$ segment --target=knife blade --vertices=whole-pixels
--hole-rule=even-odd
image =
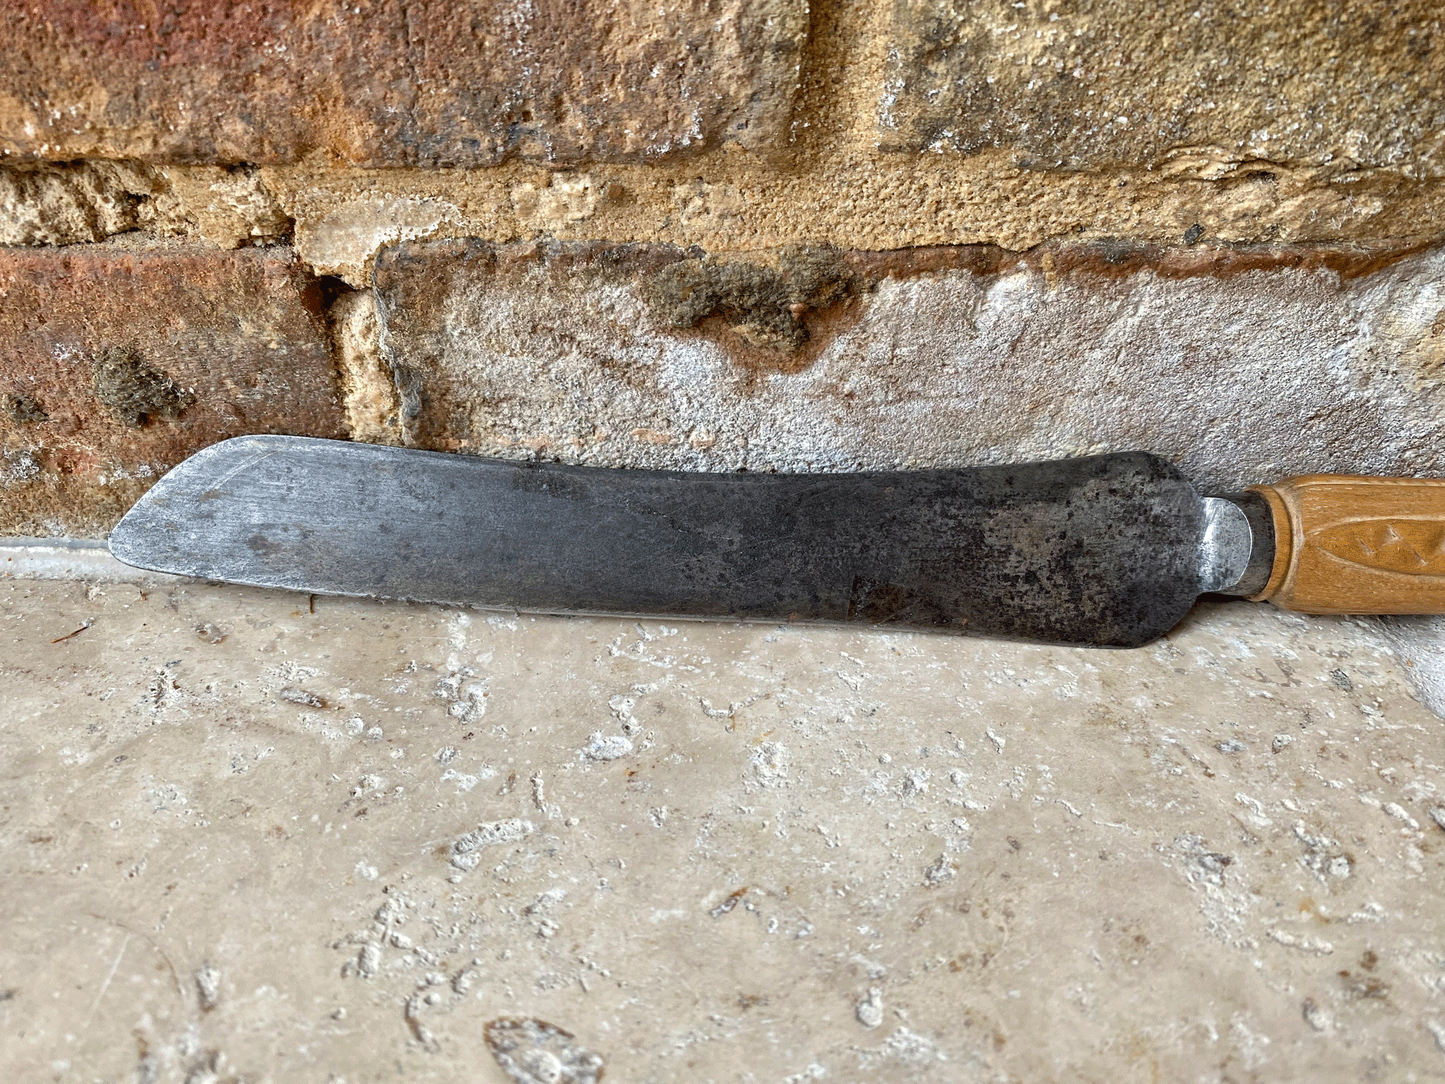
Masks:
[[[1300,499],[1282,486],[1230,497],[1202,496],[1175,466],[1154,455],[1134,452],[1007,466],[830,474],[714,473],[617,469],[515,461],[269,434],[234,438],[201,450],[168,473],[126,514],[108,539],[114,557],[142,568],[226,582],[325,594],[408,600],[530,612],[859,623],[1056,643],[1127,647],[1145,644],[1179,624],[1202,593],[1221,592],[1261,597],[1286,576],[1275,537],[1286,547],[1310,540],[1289,518]],[[1439,504],[1445,490],[1425,489]]]

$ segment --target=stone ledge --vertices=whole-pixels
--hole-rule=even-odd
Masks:
[[[100,584],[125,583],[148,585],[159,583],[169,584],[187,582],[181,577],[135,568],[112,557],[104,541],[87,539],[0,537],[0,579],[77,581]]]
[[[1368,1081],[1388,1051],[1394,1080],[1436,1076],[1442,857],[1439,720],[1416,702],[1391,651],[1364,622],[1302,619],[1248,603],[1210,606],[1164,642],[1140,651],[1107,652],[856,631],[473,615],[444,608],[325,599],[191,584],[155,591],[2,581],[0,864],[12,934],[0,941],[5,1008],[27,1022],[4,1046],[11,1079],[99,1079],[306,1079],[316,1064],[347,1079],[508,1080],[495,1037],[500,1025],[566,1039],[517,1052],[545,1071],[578,1047],[605,1065],[604,1081],[804,1080],[950,1084],[963,1080],[1190,1081],[1209,1065],[1225,1080]]]

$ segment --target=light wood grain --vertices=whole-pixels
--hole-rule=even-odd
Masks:
[[[1276,533],[1276,556],[1270,580],[1257,599],[1266,599],[1286,609],[1310,613],[1445,614],[1445,479],[1419,479],[1332,475],[1307,475],[1256,488],[1271,505]]]

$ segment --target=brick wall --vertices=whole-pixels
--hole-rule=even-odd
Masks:
[[[616,465],[805,469],[1006,460],[1142,446],[1174,456],[1205,484],[1227,485],[1304,469],[1444,473],[1445,249],[1445,29],[1434,2],[1010,0],[687,0],[663,5],[382,0],[258,5],[37,1],[0,10],[0,295],[0,533],[99,535],[156,474],[196,448],[235,432],[280,431]]]

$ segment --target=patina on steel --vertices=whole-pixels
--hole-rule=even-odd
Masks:
[[[1266,547],[1239,503],[1201,496],[1173,465],[1151,454],[1133,452],[1025,465],[833,474],[709,473],[608,469],[500,460],[287,436],[228,439],[190,458],[163,478],[124,518],[109,539],[115,557],[139,567],[209,579],[315,593],[401,599],[538,612],[859,623],[1072,644],[1137,647],[1178,624],[1203,592],[1237,590]]]

